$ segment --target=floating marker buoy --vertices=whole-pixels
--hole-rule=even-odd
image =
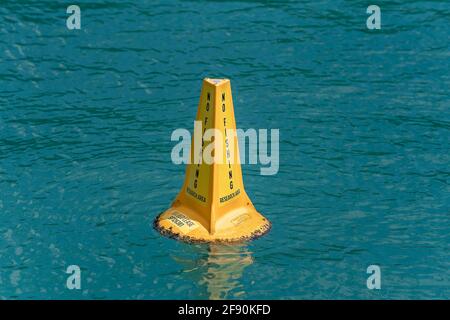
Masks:
[[[254,239],[268,232],[271,226],[270,222],[256,210],[244,189],[242,174],[239,158],[239,151],[230,81],[226,79],[213,79],[205,78],[203,82],[196,120],[202,123],[202,136],[200,143],[196,142],[195,133],[191,144],[191,160],[187,165],[183,187],[169,209],[158,216],[154,222],[155,229],[167,236],[189,242],[239,242]],[[217,134],[211,138],[209,144],[205,136],[209,128]],[[210,153],[216,161],[205,161],[204,153]]]

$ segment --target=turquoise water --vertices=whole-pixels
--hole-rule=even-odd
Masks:
[[[221,298],[298,299],[450,298],[450,92],[450,3],[446,1],[378,1],[382,14],[382,30],[366,29],[366,1],[314,1],[307,5],[291,1],[127,1],[74,1],[82,10],[82,30],[69,31],[66,27],[66,4],[49,1],[1,1],[0,11],[0,298],[89,299],[126,298],[165,299]],[[243,165],[245,188],[257,209],[273,222],[273,230],[263,238],[240,246],[187,245],[162,237],[150,227],[155,216],[169,206],[182,184],[185,167],[172,164],[170,135],[175,128],[192,128],[202,80],[205,76],[231,78],[237,123],[240,128],[280,128],[280,170],[276,176],[260,176],[258,165]],[[66,290],[66,268],[73,263],[82,268],[82,290]],[[381,266],[382,290],[368,290],[366,268],[372,264]]]

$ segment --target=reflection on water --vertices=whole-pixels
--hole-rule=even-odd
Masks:
[[[183,269],[183,277],[187,277],[195,282],[195,286],[200,287],[205,298],[214,299],[222,299],[237,298],[241,297],[245,294],[244,287],[241,283],[241,279],[245,268],[253,263],[252,253],[245,244],[235,245],[213,244],[206,245],[189,246],[189,250],[188,255],[178,256],[171,256]]]

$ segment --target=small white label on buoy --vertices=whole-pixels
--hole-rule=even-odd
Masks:
[[[185,233],[187,233],[197,228],[198,224],[185,215],[180,212],[176,211],[173,211],[169,217],[167,219]]]

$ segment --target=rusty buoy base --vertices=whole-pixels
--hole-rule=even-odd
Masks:
[[[174,239],[189,243],[238,243],[253,240],[266,234],[271,228],[271,223],[259,213],[255,210],[251,210],[227,215],[220,219],[216,225],[216,230],[212,233],[197,219],[188,213],[189,209],[185,210],[172,207],[155,218],[153,225],[155,229],[163,235]]]

